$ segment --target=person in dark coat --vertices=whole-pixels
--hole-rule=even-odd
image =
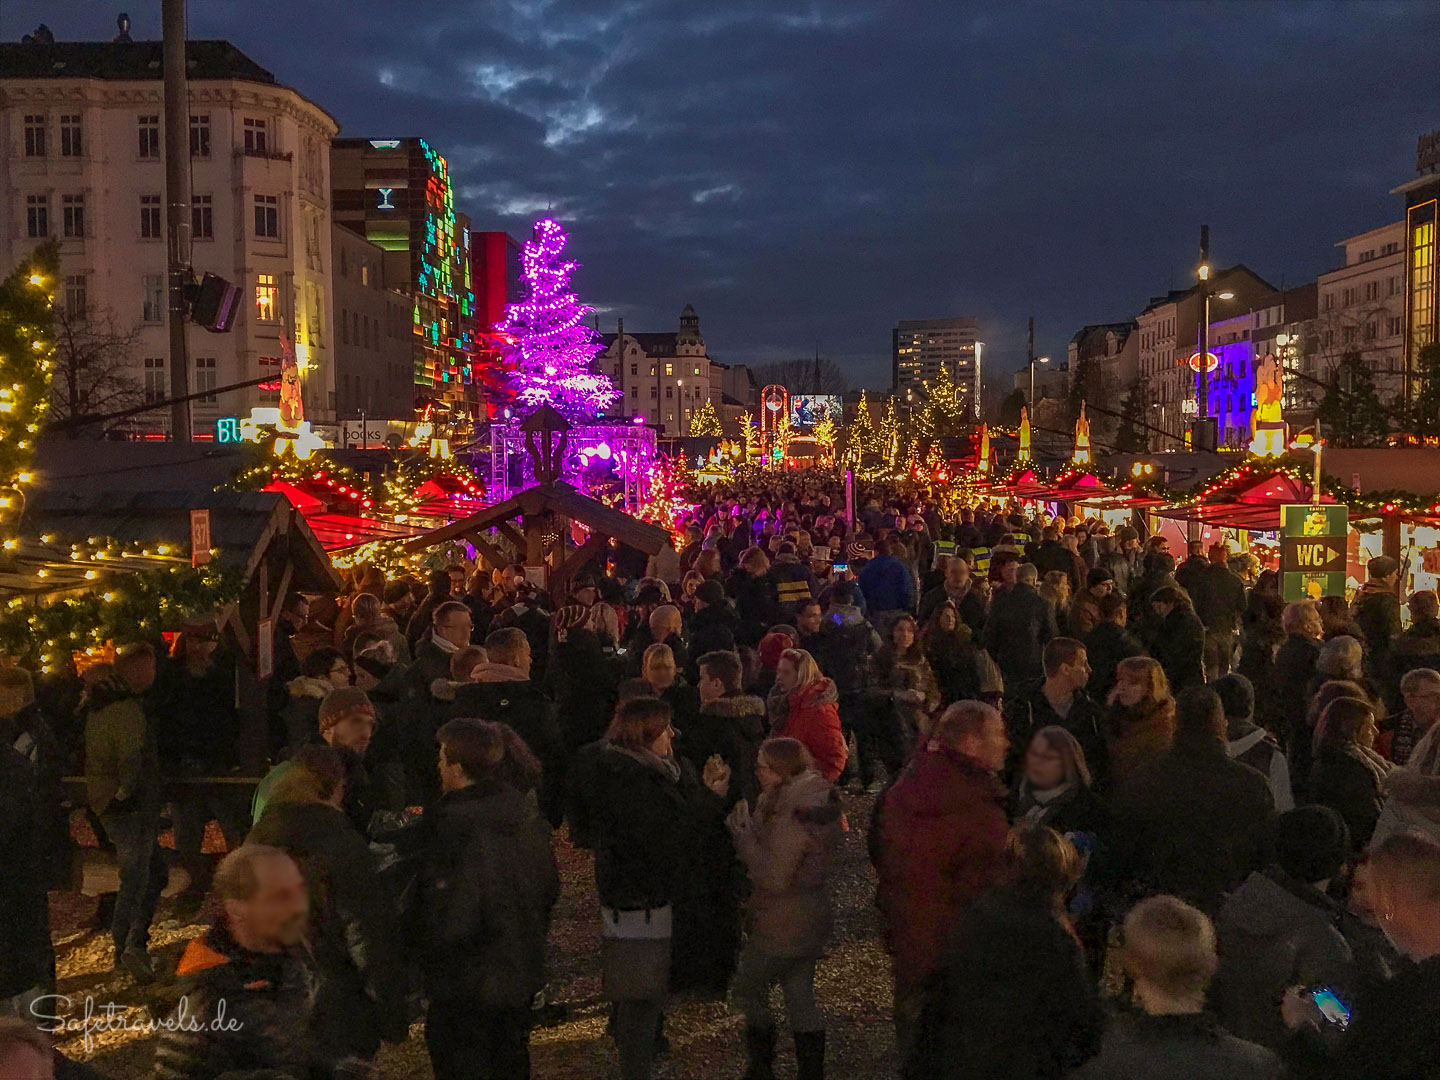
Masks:
[[[1082,859],[1071,843],[1048,826],[1026,826],[1010,832],[1002,882],[968,911],[942,963],[918,1049],[901,1074],[919,1080],[1055,1080],[1096,1053],[1099,1045],[1103,1014],[1074,929],[1065,908],[1066,898],[1081,877]]]
[[[971,588],[971,572],[969,564],[960,558],[951,556],[946,562],[944,582],[928,592],[921,598],[918,611],[918,618],[921,624],[927,624],[942,604],[947,601],[953,604],[961,618],[977,638],[983,632],[986,610],[984,602]]]
[[[1281,814],[1294,808],[1294,798],[1288,760],[1278,741],[1254,720],[1256,695],[1248,679],[1237,672],[1231,672],[1210,685],[1221,699],[1227,722],[1227,754],[1233,759],[1254,768],[1267,778],[1275,801],[1276,811]]]
[[[1279,594],[1278,574],[1268,569],[1260,574],[1250,591],[1241,617],[1240,656],[1236,671],[1248,679],[1257,692],[1255,717],[1258,723],[1284,738],[1285,727],[1276,718],[1278,709],[1275,662],[1277,650],[1285,639],[1282,618],[1285,605]]]
[[[1281,625],[1286,637],[1274,654],[1274,669],[1272,722],[1285,739],[1298,795],[1303,793],[1308,774],[1310,733],[1305,724],[1306,709],[1310,699],[1310,686],[1315,677],[1323,636],[1323,627],[1317,607],[1312,600],[1291,602],[1282,610]]]
[[[406,680],[412,696],[422,698],[435,680],[449,678],[451,658],[455,653],[471,644],[474,622],[470,608],[458,601],[444,600],[429,610],[433,625],[414,643],[414,659],[407,669]]]
[[[727,592],[734,602],[739,624],[735,637],[737,643],[755,647],[777,620],[778,598],[773,580],[768,576],[769,559],[760,548],[747,549],[739,564],[728,579]]]
[[[54,957],[50,936],[45,853],[45,836],[36,770],[26,757],[9,745],[0,745],[0,864],[6,868],[0,876],[0,945],[0,1002],[26,994],[49,992],[54,983]]]
[[[602,737],[614,705],[621,669],[619,661],[607,651],[602,639],[588,623],[593,610],[568,604],[557,610],[552,620],[554,639],[551,645],[551,662],[547,671],[547,683],[555,701],[557,718],[562,726],[565,745],[569,754]]]
[[[382,1040],[401,1043],[407,1036],[404,975],[400,960],[400,943],[395,931],[395,900],[376,871],[366,839],[353,826],[341,808],[346,770],[338,751],[326,746],[307,746],[296,755],[295,765],[273,788],[264,813],[246,842],[284,849],[302,869],[309,889],[312,927],[311,940],[319,979],[311,1029],[320,1061],[337,1062],[350,1056],[373,1058]]]
[[[1134,1080],[1142,1076],[1176,1080],[1279,1080],[1285,1074],[1280,1058],[1272,1051],[1229,1034],[1206,1011],[1206,989],[1218,966],[1214,928],[1204,913],[1172,896],[1161,895],[1140,901],[1125,918],[1123,957],[1124,970],[1134,981],[1134,1008],[1117,1018],[1104,1033],[1099,1054],[1071,1075],[1076,1080]]]
[[[1273,801],[1265,776],[1227,757],[1225,746],[1226,722],[1218,696],[1206,687],[1190,687],[1177,700],[1174,747],[1143,768],[1117,790],[1115,801],[1116,876],[1146,891],[1170,892],[1205,910],[1217,910],[1225,894],[1263,864]]]
[[[1408,604],[1411,615],[1411,624],[1403,633],[1391,639],[1387,667],[1380,673],[1385,703],[1389,712],[1396,713],[1404,706],[1400,683],[1410,671],[1422,669],[1440,670],[1440,598],[1434,590],[1421,590],[1411,595]]]
[[[1119,789],[1131,781],[1136,773],[1170,749],[1174,734],[1174,701],[1163,669],[1156,660],[1144,655],[1122,660],[1117,668],[1115,685],[1109,694],[1104,721],[1104,732],[1109,770],[1105,791]]]
[[[1127,629],[1127,605],[1123,594],[1116,591],[1101,598],[1098,603],[1098,620],[1095,626],[1083,639],[1091,669],[1091,676],[1086,688],[1091,697],[1098,701],[1105,701],[1113,688],[1118,665],[1126,658],[1145,655],[1144,647]]]
[[[604,995],[613,1004],[612,1027],[624,1080],[646,1080],[651,1075],[657,1031],[669,986],[674,906],[692,866],[694,839],[723,817],[731,771],[717,758],[709,759],[700,778],[687,760],[674,754],[670,707],[660,699],[644,697],[622,702],[604,741],[580,752],[573,773],[569,814],[572,842],[595,852],[596,891],[600,902],[602,983]]]
[[[1092,772],[1103,787],[1109,772],[1102,707],[1084,691],[1091,673],[1084,645],[1071,638],[1057,637],[1046,644],[1043,652],[1044,680],[1022,691],[1023,696],[1011,712],[1012,738],[1018,751],[1028,746],[1035,732],[1047,726],[1060,726],[1070,732],[1080,744]]]
[[[1179,585],[1174,576],[1175,560],[1167,551],[1148,551],[1143,560],[1144,570],[1138,580],[1133,581],[1127,597],[1131,631],[1148,647],[1153,641],[1158,630],[1160,619],[1151,605],[1151,598],[1158,589],[1169,586],[1179,589]]]
[[[926,656],[935,675],[943,706],[961,700],[982,700],[999,707],[1004,692],[998,667],[978,644],[971,628],[963,622],[954,604],[947,601],[936,608],[926,629],[923,638]]]
[[[352,673],[348,662],[339,650],[327,646],[313,649],[303,661],[300,674],[286,685],[287,700],[281,714],[286,734],[285,739],[284,756],[291,756],[312,740],[318,726],[318,713],[321,702],[331,690],[351,685]]]
[[[73,844],[70,836],[69,819],[63,782],[64,762],[54,731],[36,700],[30,673],[23,667],[0,668],[0,749],[10,748],[16,751],[29,763],[37,801],[36,808],[39,818],[37,838],[40,862],[36,868],[47,888],[61,888],[70,875]]]
[[[1029,741],[1022,764],[1019,782],[1009,802],[1009,815],[1015,826],[1046,826],[1063,835],[1084,834],[1092,840],[1108,832],[1111,820],[1110,810],[1094,789],[1092,775],[1081,744],[1070,731],[1057,725],[1039,728]]]
[[[918,1035],[927,984],[959,919],[1003,877],[1007,826],[997,774],[1004,766],[1008,745],[1004,722],[997,711],[981,702],[963,701],[948,707],[927,734],[927,743],[877,801],[869,837],[871,859],[878,877],[877,896],[885,943],[893,961],[896,1038],[902,1061],[913,1051]]]
[[[679,607],[669,604],[662,604],[651,610],[645,625],[638,627],[628,644],[627,663],[629,674],[636,676],[642,675],[643,656],[651,645],[659,643],[669,645],[679,671],[683,672],[690,667],[688,650],[682,635],[682,619]]]
[[[493,631],[485,640],[485,649],[490,661],[476,667],[472,673],[472,682],[457,688],[453,702],[443,710],[443,719],[470,717],[504,723],[515,731],[540,761],[545,771],[539,793],[540,807],[553,826],[563,819],[567,757],[564,737],[557,718],[555,706],[531,679],[532,654],[528,637],[516,626]]]
[[[1150,595],[1150,604],[1158,621],[1151,643],[1151,653],[1164,669],[1173,693],[1177,693],[1189,687],[1201,685],[1205,680],[1205,629],[1185,593],[1178,588],[1166,586],[1156,590]]]
[[[1386,838],[1368,857],[1367,868],[1375,894],[1382,898],[1379,916],[1386,936],[1410,963],[1389,980],[1364,983],[1353,997],[1349,1027],[1337,1035],[1308,994],[1293,988],[1287,992],[1280,1008],[1287,1027],[1298,1033],[1287,1052],[1293,1076],[1331,1080],[1428,1080],[1440,1074],[1440,1014],[1433,1006],[1440,998],[1440,841],[1411,831]]]
[[[1380,815],[1384,781],[1393,766],[1373,750],[1377,731],[1374,706],[1370,701],[1355,697],[1340,697],[1329,703],[1319,717],[1314,737],[1315,761],[1310,786],[1310,797],[1315,803],[1334,809],[1346,823],[1355,849],[1362,852],[1368,845]]]
[[[1042,655],[1045,645],[1058,635],[1055,611],[1036,590],[1037,570],[1032,564],[1024,564],[1015,569],[1015,583],[993,595],[984,630],[984,647],[1001,669],[1007,689],[1015,689],[1044,677]]]
[[[512,730],[503,725],[464,717],[444,724],[437,735],[442,796],[426,815],[421,829],[416,912],[421,971],[428,1000],[426,1039],[435,1080],[465,1080],[480,1076],[524,1080],[530,1076],[528,1044],[532,999],[546,983],[545,950],[552,909],[559,895],[559,878],[551,843],[551,829],[528,796],[541,780],[541,765]]]
[[[1388,668],[1390,642],[1401,634],[1400,602],[1397,594],[1400,565],[1394,557],[1382,555],[1369,560],[1367,567],[1367,580],[1358,593],[1353,605],[1355,620],[1364,636],[1373,671],[1384,671]]]
[[[213,888],[222,908],[219,922],[187,944],[176,969],[182,1001],[157,1034],[154,1064],[150,1076],[157,1080],[214,1080],[242,1076],[310,1077],[313,1069],[334,1068],[318,1056],[312,1020],[317,980],[305,944],[309,903],[307,885],[295,861],[282,849],[247,843],[225,857],[214,873]]]
[[[1211,544],[1205,576],[1198,595],[1192,589],[1191,593],[1196,613],[1205,627],[1206,637],[1206,670],[1217,675],[1229,673],[1234,657],[1236,631],[1246,604],[1246,590],[1244,581],[1228,567],[1230,553],[1227,544]]]
[[[1204,541],[1192,540],[1187,543],[1187,558],[1174,569],[1175,582],[1190,596],[1195,607],[1199,610],[1202,606],[1205,589],[1208,587],[1210,561],[1206,558]]]
[[[812,599],[818,595],[819,588],[814,575],[806,562],[802,562],[793,543],[785,541],[777,548],[775,560],[768,572],[775,586],[778,603],[776,616],[786,621],[793,621],[801,601]]]
[[[714,651],[734,651],[737,643],[736,635],[740,621],[727,600],[722,583],[714,578],[700,584],[694,593],[695,607],[687,628],[688,648],[691,664],[686,673],[693,683],[698,679],[698,658]]]
[[[452,599],[452,580],[448,570],[442,569],[430,572],[428,593],[413,610],[405,629],[405,635],[409,644],[411,656],[416,656],[419,645],[432,632],[434,609]]]
[[[1275,863],[1250,875],[1227,900],[1216,918],[1220,963],[1211,996],[1219,1018],[1234,1035],[1281,1051],[1289,1035],[1275,1005],[1292,986],[1328,986],[1349,1001],[1356,986],[1353,952],[1340,928],[1345,923],[1344,908],[1327,894],[1329,883],[1340,875],[1351,851],[1348,830],[1339,815],[1325,806],[1308,806],[1282,814],[1275,822]]]
[[[155,652],[149,643],[134,643],[121,647],[112,669],[93,668],[85,705],[85,760],[87,801],[115,845],[120,881],[111,928],[116,964],[142,983],[154,979],[154,968],[148,954],[150,928],[160,896],[168,879],[168,870],[158,847],[159,823],[163,794],[154,722],[145,709],[142,696],[153,684],[156,672]]]

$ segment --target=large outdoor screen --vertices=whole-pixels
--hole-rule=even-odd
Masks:
[[[835,395],[805,395],[795,394],[790,396],[792,426],[799,428],[811,428],[827,416],[833,420],[837,426],[843,424],[843,408],[841,396]]]

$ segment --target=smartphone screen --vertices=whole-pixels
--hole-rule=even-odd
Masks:
[[[1311,991],[1311,997],[1317,1007],[1328,1022],[1342,1028],[1347,1027],[1352,1013],[1329,987],[1321,987]]]
[[[847,572],[849,569],[848,563],[834,563],[832,566],[832,571],[838,574]]]

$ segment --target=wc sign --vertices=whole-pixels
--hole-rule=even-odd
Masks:
[[[1348,540],[1348,507],[1337,504],[1311,505],[1282,506],[1281,551],[1282,599],[1287,602],[1345,594],[1346,559]]]

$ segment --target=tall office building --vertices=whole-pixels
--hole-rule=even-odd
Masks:
[[[455,212],[447,161],[421,138],[374,139],[348,138],[331,142],[332,205],[335,223],[353,230],[384,251],[384,285],[409,295],[413,304],[411,316],[413,373],[417,398],[451,406],[458,414],[473,415],[478,402],[474,387],[472,360],[475,349],[476,303],[472,280],[469,219]]]
[[[1440,293],[1436,279],[1437,264],[1440,260],[1440,130],[1420,137],[1417,148],[1417,177],[1393,190],[1404,197],[1406,209],[1404,243],[1405,265],[1405,317],[1404,338],[1405,394],[1407,401],[1414,396],[1416,371],[1421,349],[1440,339]]]
[[[935,383],[942,369],[948,370],[963,399],[972,403],[978,400],[981,358],[977,357],[978,321],[971,316],[945,319],[901,320],[892,332],[892,386],[895,394],[903,396],[908,390],[920,395],[925,382]]]

